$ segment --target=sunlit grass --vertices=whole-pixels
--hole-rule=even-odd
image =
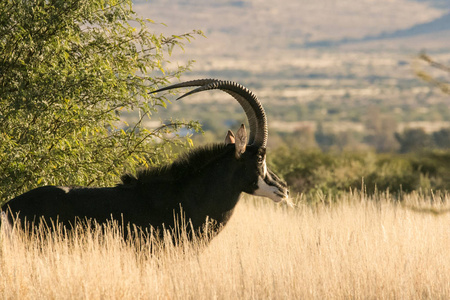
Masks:
[[[100,299],[282,299],[362,299],[379,298],[410,299],[415,298],[450,299],[450,200],[448,195],[436,196],[434,200],[415,194],[407,196],[404,204],[394,203],[389,196],[381,194],[374,201],[361,194],[345,194],[334,205],[320,204],[313,206],[299,202],[295,208],[275,205],[267,200],[257,198],[245,199],[238,204],[235,214],[223,231],[208,245],[173,247],[168,241],[162,249],[153,239],[153,255],[149,247],[141,246],[141,250],[119,238],[118,229],[102,230],[94,228],[69,238],[59,235],[44,239],[37,236],[30,240],[22,235],[3,236],[0,245],[0,295],[6,299],[40,299],[45,298],[62,299],[79,298]]]

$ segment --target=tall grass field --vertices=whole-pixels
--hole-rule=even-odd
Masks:
[[[0,299],[450,299],[450,195],[424,197],[415,193],[406,196],[403,202],[395,202],[388,193],[371,197],[357,193],[347,193],[336,198],[336,204],[319,203],[308,206],[299,198],[295,207],[281,206],[260,198],[245,198],[240,201],[231,220],[221,233],[206,246],[200,240],[194,245],[173,246],[169,243],[153,253],[144,245],[139,248],[123,241],[114,228],[105,232],[94,228],[69,238],[61,234],[44,239],[39,236],[27,237],[22,234],[2,232],[0,243]]]

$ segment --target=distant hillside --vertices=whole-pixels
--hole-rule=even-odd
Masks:
[[[323,40],[305,44],[306,47],[321,47],[336,46],[346,44],[372,41],[386,39],[404,38],[417,36],[422,35],[431,34],[435,34],[441,32],[445,32],[444,37],[450,39],[450,12],[432,21],[414,25],[406,29],[397,30],[392,32],[384,32],[380,34],[376,35],[370,35],[362,38],[352,39],[348,39],[348,38],[337,41],[329,40]]]
[[[447,95],[418,79],[414,72],[417,54],[424,49],[439,62],[450,65],[450,11],[445,6],[450,0],[322,0],[312,1],[282,0],[275,5],[273,0],[151,0],[135,2],[135,12],[156,22],[152,28],[157,33],[178,34],[200,28],[207,38],[198,37],[185,47],[185,52],[175,51],[171,58],[174,67],[189,59],[197,60],[191,70],[183,75],[183,80],[212,77],[233,80],[245,85],[260,97],[270,119],[271,141],[297,139],[301,136],[314,136],[314,131],[321,126],[323,141],[330,140],[327,132],[334,134],[341,147],[358,147],[373,139],[374,129],[389,135],[387,141],[394,140],[393,132],[397,129],[423,127],[437,131],[449,125],[450,111]],[[246,119],[238,103],[217,91],[193,96],[189,101],[173,102],[169,109],[158,111],[158,118],[165,120],[172,118],[201,120],[206,132],[216,134],[222,138],[224,128],[234,128]]]
[[[272,0],[220,0],[216,1],[196,0],[154,0],[150,2],[137,1],[135,7],[136,12],[141,15],[166,24],[168,26],[155,26],[155,30],[168,34],[178,34],[194,29],[203,30],[208,39],[199,39],[189,46],[189,52],[198,58],[199,55],[218,56],[237,56],[244,58],[265,55],[270,51],[293,50],[307,46],[327,46],[339,43],[363,41],[383,37],[389,34],[406,34],[411,30],[418,32],[426,23],[435,28],[439,19],[448,14],[448,9],[436,8],[442,6],[442,0],[380,0],[376,1],[370,0],[310,1],[284,0],[274,5]],[[441,19],[444,24],[446,19]]]
[[[449,0],[412,0],[416,2],[429,4],[431,6],[442,9],[449,10],[450,10],[450,5]]]
[[[373,38],[373,39],[382,38],[386,38],[407,37],[417,35],[425,34],[434,33],[442,31],[450,30],[450,13],[445,15],[430,22],[415,25],[409,28],[404,30],[400,30],[389,33],[382,34]]]

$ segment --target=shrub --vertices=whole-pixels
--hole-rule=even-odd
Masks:
[[[175,47],[199,33],[194,31],[183,35],[166,37],[152,33],[147,26],[152,22],[138,17],[133,13],[131,0],[120,1],[104,0],[58,0],[40,1],[0,1],[0,202],[19,194],[33,187],[46,184],[105,185],[117,180],[117,175],[125,169],[131,170],[138,165],[156,164],[170,157],[170,149],[165,147],[174,141],[167,138],[167,133],[173,133],[181,123],[175,122],[152,131],[142,127],[142,121],[166,103],[163,98],[154,98],[148,94],[156,85],[165,83],[171,78],[178,76],[188,68],[189,64],[170,71],[164,69],[167,54]],[[141,118],[134,124],[120,124],[120,113],[133,109],[139,110]]]
[[[318,191],[327,194],[337,194],[354,189],[363,189],[368,193],[372,194],[379,190],[387,190],[395,194],[417,190],[427,191],[434,190],[450,190],[450,151],[437,151],[403,154],[378,154],[371,152],[360,153],[342,152],[338,153],[315,151],[305,151],[289,148],[278,148],[270,155],[272,168],[283,175],[293,192],[302,193],[314,193]]]

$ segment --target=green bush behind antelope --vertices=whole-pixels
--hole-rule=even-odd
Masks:
[[[396,194],[418,190],[425,192],[433,190],[450,191],[450,150],[431,151],[402,154],[379,154],[372,152],[359,153],[343,152],[323,152],[319,150],[304,150],[282,147],[277,149],[269,155],[271,167],[285,178],[290,187],[292,192],[302,193],[306,194],[320,192],[333,195],[349,191],[349,189],[360,189],[363,183],[367,193],[371,193],[388,190],[392,193]]]

